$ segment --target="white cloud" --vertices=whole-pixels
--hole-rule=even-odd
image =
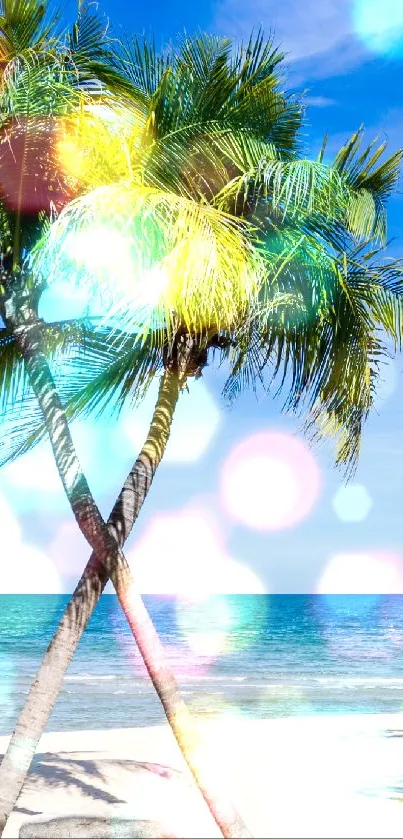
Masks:
[[[288,53],[287,59],[292,63],[294,71],[301,81],[308,78],[328,77],[339,72],[345,72],[362,61],[368,54],[353,33],[353,25],[351,17],[352,0],[306,0],[305,4],[296,0],[254,0],[250,3],[245,3],[241,0],[222,0],[217,4],[214,26],[220,33],[230,35],[237,39],[247,39],[252,31],[262,25],[266,34],[274,32],[275,42],[281,44],[282,49]]]
[[[57,492],[61,491],[61,484],[50,446],[48,443],[44,443],[4,468],[3,477],[9,484],[20,489],[27,489],[42,492]]]
[[[6,551],[21,541],[21,529],[19,524],[13,513],[11,508],[4,495],[5,494],[0,493],[0,522],[1,528],[2,550]]]
[[[50,557],[67,588],[71,588],[71,581],[75,585],[78,581],[91,554],[91,549],[78,527],[76,521],[64,521],[59,527],[55,537],[48,547],[47,551]]]
[[[21,530],[10,506],[4,496],[0,494],[0,529],[2,536],[2,558],[0,582],[0,593],[6,594],[17,593],[59,593],[61,589],[61,583],[59,574],[51,558],[38,548],[23,541],[21,537]]]
[[[323,108],[332,106],[336,104],[336,100],[327,97],[321,96],[305,96],[304,102],[307,106],[312,107],[316,107]]]

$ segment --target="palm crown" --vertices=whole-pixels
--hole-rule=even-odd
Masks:
[[[63,115],[63,132],[58,141],[58,156],[70,195],[80,196],[69,202],[50,226],[44,219],[33,263],[33,275],[40,284],[73,269],[77,282],[103,288],[106,302],[113,305],[123,327],[136,335],[80,324],[62,330],[50,325],[47,332],[65,353],[67,333],[80,352],[58,384],[71,416],[95,408],[114,395],[120,405],[128,395],[140,399],[156,371],[165,364],[177,334],[191,334],[197,349],[195,371],[202,368],[208,349],[219,346],[232,365],[225,392],[230,398],[244,385],[280,375],[288,388],[287,406],[293,409],[308,403],[309,419],[318,433],[323,427],[341,431],[338,460],[352,464],[358,451],[362,424],[372,403],[379,359],[386,353],[379,328],[400,341],[400,262],[382,263],[379,254],[386,237],[386,200],[397,179],[401,152],[378,164],[385,146],[361,148],[361,132],[354,135],[329,166],[323,163],[324,148],[316,161],[301,160],[298,130],[301,124],[301,106],[281,91],[277,69],[282,57],[260,34],[234,55],[230,41],[204,36],[183,42],[180,48],[159,58],[152,45],[133,39],[109,54],[110,80],[119,79],[119,97],[112,83],[97,92],[97,107],[83,93]],[[15,456],[39,438],[36,431],[26,439],[27,422],[32,429],[34,406],[28,401],[13,428],[12,444],[4,456]],[[86,260],[86,235],[99,231],[111,252],[106,272]],[[12,349],[5,334],[3,404],[15,384],[10,374]],[[118,262],[122,247],[127,258]]]

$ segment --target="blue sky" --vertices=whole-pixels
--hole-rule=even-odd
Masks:
[[[281,413],[281,402],[244,393],[229,412],[220,396],[226,372],[209,366],[200,381],[191,383],[190,392],[182,394],[170,446],[126,551],[144,591],[181,589],[286,592],[344,591],[403,591],[403,534],[400,522],[403,498],[402,361],[400,356],[385,372],[377,409],[366,426],[359,469],[347,489],[332,463],[332,446],[309,449],[300,434],[298,421]],[[307,91],[306,153],[317,152],[325,131],[329,132],[329,150],[335,150],[363,122],[368,137],[388,138],[391,151],[403,143],[402,50],[399,54],[399,36],[403,44],[403,8],[399,0],[334,0],[283,1],[265,0],[223,0],[216,2],[129,4],[110,0],[100,5],[117,29],[154,32],[158,46],[184,31],[203,29],[241,39],[262,24],[288,52],[288,88]],[[33,454],[0,472],[0,519],[12,557],[10,576],[1,582],[5,591],[70,591],[89,554],[72,518],[46,445]],[[138,411],[126,412],[119,425],[106,419],[73,427],[73,435],[95,497],[106,517],[145,435],[155,396],[155,388]],[[403,254],[403,200],[399,194],[390,202],[390,254]],[[56,317],[74,313],[75,297],[57,299],[54,294],[43,301],[43,313]]]

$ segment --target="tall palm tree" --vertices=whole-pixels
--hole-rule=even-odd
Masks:
[[[71,117],[70,95],[75,85],[64,88],[64,75],[73,72],[63,54],[61,62],[56,51],[53,62],[40,63],[19,57],[4,75],[2,95],[3,127],[6,123],[2,147],[2,263],[1,314],[7,331],[11,334],[22,357],[28,378],[45,418],[59,472],[78,524],[95,552],[90,573],[78,588],[76,599],[67,610],[62,627],[64,659],[71,657],[85,624],[109,576],[113,579],[126,615],[178,741],[218,824],[227,836],[249,835],[242,821],[229,803],[212,791],[211,770],[207,766],[189,715],[166,663],[163,650],[141,598],[135,591],[128,566],[111,529],[105,525],[95,504],[75,453],[70,434],[45,353],[46,338],[57,344],[58,329],[48,336],[37,316],[37,300],[40,288],[34,286],[24,260],[44,225],[52,205],[59,210],[68,194],[68,187],[54,160],[54,118]],[[204,245],[216,259],[223,282],[229,259],[222,258],[229,246],[246,284],[253,283],[259,260],[243,234],[242,228],[214,208],[198,210],[176,200],[179,227],[181,215],[186,235],[197,234],[199,244]],[[3,777],[8,775],[9,786],[4,790],[1,817],[2,828],[29,763],[34,739],[38,740],[45,723],[41,701],[48,692],[46,710],[51,690],[44,680],[36,685],[36,700],[20,721],[2,767]],[[29,182],[33,149],[40,177],[33,183]],[[90,609],[76,621],[74,612],[82,597]],[[53,673],[58,688],[64,671],[60,661],[54,663]],[[10,170],[17,169],[17,190]],[[217,271],[211,270],[211,278],[215,278]],[[18,762],[15,758],[16,745],[18,749]]]
[[[310,217],[312,225],[313,209],[316,213],[316,225],[325,203],[329,206],[329,198],[332,198],[336,215],[340,223],[342,216],[340,209],[344,204],[344,194],[348,194],[350,208],[352,198],[358,200],[360,195],[352,195],[350,190],[331,172],[332,178],[328,177],[325,168],[320,166],[302,169],[291,165],[281,167],[281,159],[276,159],[266,141],[265,150],[266,158],[262,157],[263,151],[263,140],[237,132],[235,123],[240,113],[236,113],[231,137],[227,126],[221,131],[209,118],[204,126],[198,124],[196,132],[191,124],[186,126],[182,133],[189,153],[189,144],[193,143],[195,153],[191,161],[194,176],[196,169],[195,159],[198,155],[198,163],[200,172],[200,156],[203,150],[201,145],[200,134],[209,140],[208,150],[209,162],[212,168],[213,178],[206,184],[206,177],[202,186],[197,186],[197,197],[203,196],[206,201],[206,192],[214,209],[214,203],[221,208],[225,207],[237,211],[240,203],[246,206],[248,202],[246,187],[248,181],[253,181],[252,204],[256,202],[261,193],[266,200],[270,199],[274,212],[284,214],[285,209],[289,212],[290,202],[294,212],[298,212],[300,224],[307,225]],[[207,305],[200,294],[196,298],[197,306],[194,301],[194,288],[190,284],[191,293],[187,290],[187,295],[179,294],[174,282],[174,288],[168,286],[168,296],[165,302],[165,319],[164,328],[157,329],[157,334],[160,338],[160,347],[166,371],[163,381],[163,399],[168,395],[166,385],[169,380],[171,384],[168,404],[169,410],[165,419],[165,429],[169,430],[169,411],[172,416],[172,409],[178,389],[178,382],[172,388],[172,373],[175,368],[177,373],[186,375],[186,364],[191,363],[191,371],[197,371],[203,364],[208,346],[221,345],[232,345],[234,327],[244,310],[249,295],[239,295],[239,285],[225,286],[220,291],[222,297],[213,298],[213,305],[207,300]],[[152,136],[142,153],[147,165],[142,167],[142,183],[138,183],[134,178],[129,186],[110,189],[108,194],[104,189],[91,196],[91,200],[85,199],[80,203],[73,205],[69,211],[72,215],[62,213],[56,227],[56,241],[60,242],[60,231],[68,233],[72,217],[74,222],[85,220],[87,211],[93,212],[97,199],[101,200],[103,206],[99,209],[105,210],[105,199],[110,199],[113,210],[119,209],[119,218],[124,220],[129,205],[131,215],[141,219],[141,211],[151,205],[160,212],[158,219],[162,230],[167,205],[172,208],[177,220],[183,207],[188,208],[186,202],[195,197],[192,187],[193,179],[187,170],[184,186],[179,176],[184,159],[185,147],[179,143],[179,153],[170,156],[181,163],[176,172],[171,166],[169,172],[170,183],[165,185],[165,191],[162,196],[156,191],[161,189],[161,168],[159,157],[166,163],[170,149]],[[102,591],[102,577],[99,567],[99,559],[95,554],[90,562],[86,578],[81,580],[75,595],[75,608],[80,601],[84,589],[88,587],[89,580],[93,581],[94,575],[98,575],[98,592]],[[57,640],[59,652],[58,682],[56,686],[56,693],[52,694],[52,704],[57,693],[63,671],[61,661],[64,655],[64,665],[70,660],[71,644],[66,646],[66,625],[60,629]],[[172,225],[166,233],[169,248],[163,240],[162,253],[167,268],[172,268],[168,258],[181,243],[174,225],[174,238],[172,242]],[[13,749],[14,743],[18,743],[27,723],[32,727],[32,716],[26,714],[25,721],[21,721],[8,756],[9,760],[8,765],[12,764]],[[152,104],[153,119],[145,121],[143,132],[146,139],[150,132],[150,125],[155,130],[158,97],[156,95]],[[267,294],[264,306],[258,306],[259,316],[251,315],[248,321],[253,324],[262,322],[262,307],[267,314],[268,304],[273,308],[273,300],[269,301]],[[221,61],[220,72],[215,80],[216,87],[219,79],[224,80],[223,65],[228,59],[227,53]],[[121,534],[123,539],[128,529],[128,519],[121,516]],[[194,219],[195,211],[189,208],[187,213],[183,213],[187,225]],[[282,272],[283,266],[290,261],[283,258],[281,263],[274,273],[274,281]],[[226,319],[221,316],[217,303],[224,300],[226,307]],[[78,637],[85,625],[85,621],[78,626],[76,621],[74,642]],[[55,640],[49,651],[48,666],[51,656],[55,657],[57,645]],[[200,232],[205,228],[200,223],[193,228],[200,243]],[[119,581],[119,573],[112,577],[118,588],[124,574],[120,568],[121,577]],[[243,827],[233,821],[232,825],[238,832],[226,835],[241,835],[239,831]],[[142,603],[136,598],[136,615],[141,614]],[[36,681],[36,695],[43,700],[40,689],[40,680]],[[181,347],[185,343],[184,370],[181,361]],[[227,244],[228,242],[228,224],[230,231],[234,221],[226,217],[227,225]],[[289,148],[284,142],[283,156],[288,157],[290,153]],[[55,406],[55,411],[59,410],[54,398],[54,391],[48,392]],[[220,218],[209,210],[208,221]],[[148,173],[149,183],[144,189],[144,172]],[[154,231],[146,231],[153,243],[155,239]],[[307,170],[311,180],[308,191],[306,186]],[[183,708],[179,729],[185,725]],[[179,63],[180,77],[183,83],[183,66]],[[239,102],[235,101],[234,112],[240,111]],[[140,460],[139,464],[144,476],[144,461]],[[172,78],[172,67],[165,79]],[[128,585],[128,578],[126,574],[123,588]],[[226,827],[228,831],[228,814],[225,814]],[[221,813],[221,825],[225,824],[225,818]],[[217,163],[217,154],[213,155],[214,151],[219,153],[219,167]],[[363,215],[362,211],[358,216],[361,225]],[[133,480],[132,475],[127,483],[129,488]],[[34,348],[36,359],[39,342]],[[155,145],[159,145],[158,154],[155,154]],[[316,270],[320,270],[321,266],[318,260]],[[158,318],[161,314],[161,308],[157,308]],[[44,719],[42,714],[37,730]],[[83,493],[87,492],[86,487],[82,485]],[[33,744],[32,738],[26,753]],[[48,411],[48,407],[43,401],[43,407]],[[64,654],[59,656],[64,644]],[[227,178],[231,169],[232,179]],[[96,595],[89,606],[96,602]],[[318,183],[313,183],[313,176],[317,179]],[[188,261],[181,264],[189,266],[189,256]],[[196,349],[198,356],[194,365]],[[190,50],[187,43],[185,53]],[[193,89],[197,90],[199,85],[195,84]],[[250,293],[250,282],[246,289]],[[157,408],[161,415],[161,404]],[[376,215],[373,211],[371,216],[375,219]],[[14,782],[17,775],[14,768]],[[214,75],[216,61],[214,65],[212,75]],[[172,202],[172,196],[176,196],[176,200]],[[171,276],[175,279],[176,270]],[[120,504],[121,512],[125,505]],[[172,303],[175,299],[174,313]],[[124,558],[119,557],[121,565]],[[43,365],[40,373],[43,377]],[[63,453],[59,453],[59,462]],[[166,193],[167,187],[172,192]],[[174,262],[175,269],[179,262]],[[150,671],[155,675],[155,668]],[[168,254],[164,255],[164,247]],[[136,627],[132,618],[132,626]],[[230,287],[231,295],[227,294]],[[156,464],[159,458],[154,458]],[[334,218],[333,225],[337,224]],[[140,229],[144,232],[144,226]],[[224,332],[230,333],[231,337]]]
[[[85,578],[80,581],[73,600],[67,609],[61,625],[58,640],[63,642],[63,658],[53,656],[53,685],[43,675],[48,674],[48,664],[52,654],[52,646],[43,664],[42,677],[37,680],[31,693],[31,703],[21,717],[9,749],[1,767],[2,774],[9,778],[5,791],[4,818],[12,804],[30,761],[34,736],[38,740],[46,722],[47,714],[58,692],[68,659],[72,656],[82,631],[107,580],[111,576],[139,648],[183,753],[189,764],[216,820],[226,836],[245,836],[249,835],[242,821],[230,804],[226,803],[224,795],[216,792],[221,785],[206,762],[189,714],[165,659],[164,651],[140,596],[135,590],[128,565],[122,555],[116,560],[119,544],[114,537],[113,523],[106,529],[91,495],[75,454],[68,428],[43,348],[43,332],[24,286],[21,290],[21,297],[16,296],[19,290],[8,275],[4,280],[5,292],[5,304],[2,313],[7,329],[11,331],[24,361],[31,386],[37,397],[47,424],[57,465],[78,523],[95,552]],[[164,382],[161,392],[161,400],[155,421],[161,434],[161,415],[167,425],[164,415],[164,400],[179,390],[180,371],[178,377]],[[75,611],[82,600],[84,605],[77,621]],[[229,235],[232,244],[237,246],[237,237]],[[19,762],[15,760],[15,747],[18,748]],[[21,751],[25,751],[25,763],[21,759]]]

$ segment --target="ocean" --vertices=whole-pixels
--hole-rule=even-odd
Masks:
[[[389,713],[403,712],[403,595],[221,595],[202,600],[150,596],[144,597],[164,644],[184,698],[199,718],[242,717],[260,719],[283,717]],[[103,595],[80,643],[46,730],[59,731],[143,726],[162,723],[165,718],[115,596]],[[0,595],[0,734],[11,734],[26,694],[69,595]]]

